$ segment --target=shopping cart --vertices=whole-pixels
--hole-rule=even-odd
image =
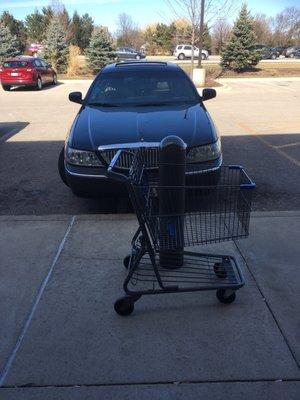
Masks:
[[[176,256],[176,251],[181,248],[248,237],[251,206],[252,190],[255,186],[241,166],[223,166],[213,173],[202,173],[202,165],[186,164],[186,185],[182,187],[163,187],[159,185],[157,157],[149,156],[149,148],[145,147],[130,149],[121,149],[116,152],[108,167],[108,176],[112,179],[125,183],[138,220],[139,226],[132,240],[132,249],[130,254],[125,257],[123,263],[128,272],[123,285],[126,294],[115,302],[114,309],[120,315],[130,315],[134,309],[134,303],[144,295],[211,290],[215,290],[219,301],[226,304],[232,303],[236,297],[236,290],[242,287],[245,282],[237,261],[232,255],[220,255],[186,251],[183,252],[183,265],[177,268],[163,265],[161,255],[166,252],[171,259]],[[185,209],[183,213],[162,215],[160,211],[160,201],[168,202],[170,206],[179,191],[184,191],[185,199]]]

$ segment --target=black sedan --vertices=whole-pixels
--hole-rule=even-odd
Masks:
[[[59,158],[59,171],[62,179],[76,195],[102,194],[122,189],[108,179],[106,171],[107,167],[103,161],[110,162],[118,148],[130,148],[139,143],[153,143],[153,148],[149,147],[149,156],[153,157],[154,144],[159,142],[168,135],[180,136],[187,145],[187,162],[200,164],[204,173],[216,174],[222,162],[221,145],[214,124],[202,101],[215,97],[216,93],[214,89],[204,89],[201,97],[198,93],[193,83],[181,68],[175,64],[160,62],[143,62],[139,61],[111,64],[102,69],[92,84],[84,100],[80,92],[74,92],[69,95],[70,100],[82,105],[76,117]],[[99,156],[99,148],[105,149],[102,160]],[[124,169],[129,167],[124,159]]]
[[[129,47],[118,47],[116,50],[117,59],[120,61],[129,60],[140,60],[145,58],[146,57],[142,52]]]
[[[256,45],[256,49],[260,51],[261,57],[261,59],[276,59],[279,57],[279,53],[275,48],[271,48],[264,45]]]

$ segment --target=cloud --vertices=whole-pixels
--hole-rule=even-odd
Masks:
[[[29,0],[25,0],[23,1],[7,1],[6,0],[5,5],[1,6],[0,4],[0,9],[5,9],[9,10],[16,9],[34,7],[42,7],[51,4],[51,0],[40,0],[37,5],[37,1]],[[66,6],[71,5],[92,4],[103,5],[117,3],[121,1],[119,0],[65,0],[61,2]]]

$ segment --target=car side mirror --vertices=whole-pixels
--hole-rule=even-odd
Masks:
[[[83,99],[82,98],[82,93],[80,92],[71,92],[69,95],[69,99],[70,101],[75,103],[82,104]]]
[[[205,101],[216,97],[217,94],[215,89],[209,88],[205,88],[204,90],[203,88],[202,95],[202,101]]]

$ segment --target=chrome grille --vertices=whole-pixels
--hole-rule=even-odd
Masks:
[[[147,166],[147,168],[156,168],[158,165],[158,148],[156,147],[154,148],[147,148],[145,152],[145,163]],[[122,153],[120,158],[118,162],[118,168],[123,169],[128,169],[131,167],[132,161],[132,157],[127,153],[123,152],[125,153]],[[109,164],[116,153],[117,153],[118,149],[106,149],[100,152],[105,161]],[[127,150],[132,152],[136,152],[138,150],[135,148],[133,149],[129,148],[125,150]]]

